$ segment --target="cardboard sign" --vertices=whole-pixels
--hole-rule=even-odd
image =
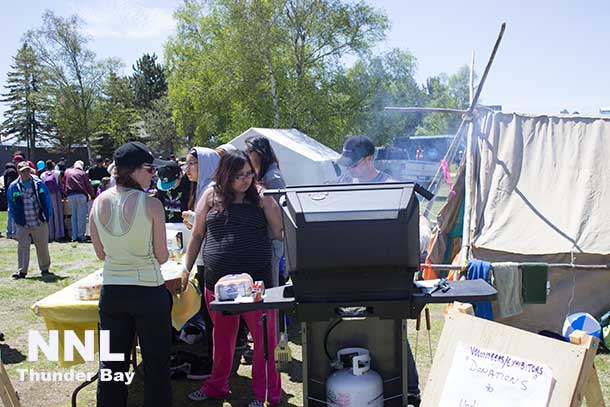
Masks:
[[[545,365],[520,358],[511,355],[458,342],[440,401],[439,407],[513,407],[517,406],[540,407],[547,407],[552,389],[554,383],[552,371]]]

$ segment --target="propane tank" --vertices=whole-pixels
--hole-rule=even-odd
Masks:
[[[327,400],[327,405],[331,407],[383,407],[383,382],[381,376],[376,372],[370,369],[370,354],[367,349],[359,348],[346,348],[337,351],[337,359],[334,364],[336,368],[341,369],[334,372],[327,380],[326,386]],[[351,359],[351,366],[344,368],[341,358],[346,355],[354,355]]]

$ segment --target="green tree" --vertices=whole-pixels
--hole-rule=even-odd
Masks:
[[[167,94],[167,81],[163,66],[157,63],[157,56],[153,53],[152,55],[144,54],[132,67],[134,72],[130,79],[131,85],[133,89],[135,106],[143,109],[147,109],[151,108],[154,101]]]
[[[383,36],[388,24],[386,16],[362,2],[355,3],[336,0],[267,0],[263,1],[210,0],[201,2],[187,1],[176,12],[177,34],[168,41],[165,55],[169,74],[168,93],[178,133],[205,145],[228,139],[251,126],[272,127],[296,127],[328,144],[335,145],[345,136],[348,121],[344,119],[346,97],[337,91],[342,91],[344,71],[341,58],[349,53],[365,54]]]
[[[440,75],[428,78],[424,88],[426,106],[433,107],[439,107],[461,109],[467,109],[469,106],[469,92],[470,72],[468,66],[464,66],[459,69],[457,73],[449,77],[445,74]],[[426,116],[423,120],[422,125],[417,128],[417,135],[455,134],[462,119],[460,115],[447,113],[434,113]]]
[[[139,136],[139,130],[136,123],[142,119],[134,104],[134,97],[129,78],[119,76],[112,71],[107,77],[103,87],[103,93],[100,97],[99,106],[95,113],[99,114],[103,117],[99,119],[100,124],[98,133],[93,138],[93,148],[97,153],[107,156],[116,148],[127,141],[136,140]]]
[[[47,10],[43,15],[43,24],[39,29],[27,31],[25,37],[35,50],[38,57],[47,72],[50,82],[55,89],[53,93],[58,101],[63,100],[63,105],[68,107],[55,109],[55,117],[59,133],[64,134],[70,140],[74,140],[85,143],[91,160],[91,135],[98,131],[104,117],[96,112],[103,90],[103,86],[106,76],[118,67],[118,61],[110,59],[100,61],[96,60],[95,53],[87,48],[89,40],[81,31],[82,21],[76,16],[65,18],[57,16],[51,11]]]
[[[363,109],[355,112],[353,128],[354,133],[363,134],[372,138],[378,144],[387,144],[393,136],[413,135],[417,127],[422,122],[419,114],[408,114],[386,111],[385,106],[418,106],[422,104],[425,96],[415,79],[417,63],[416,59],[410,52],[397,49],[393,49],[383,54],[359,60],[353,67],[348,70],[347,77],[350,83],[348,89],[352,90],[351,96],[352,100],[351,107],[352,112],[362,105]]]
[[[147,139],[147,143],[155,153],[166,157],[182,149],[186,146],[186,141],[181,137],[177,136],[176,128],[174,124],[168,98],[165,96],[153,101],[152,108],[147,110],[144,115],[144,129]]]
[[[26,141],[29,157],[39,141],[48,141],[52,130],[47,113],[48,107],[45,92],[45,85],[46,77],[33,49],[25,42],[13,58],[11,70],[7,75],[7,82],[5,86],[8,92],[2,95],[1,101],[10,105],[4,113],[5,118],[1,127],[4,134],[14,137],[17,141]]]

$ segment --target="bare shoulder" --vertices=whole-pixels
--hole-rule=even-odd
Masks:
[[[145,198],[145,204],[147,212],[151,217],[154,216],[164,216],[164,208],[162,202],[158,199],[157,198],[146,195]]]
[[[264,196],[266,195],[261,194],[260,197],[260,206],[264,208],[267,207],[273,206],[273,205],[275,202],[274,198],[270,195]]]
[[[198,208],[200,205],[204,205],[202,209],[206,209],[212,207],[214,203],[215,195],[214,187],[212,186],[205,190],[198,205]]]
[[[162,202],[158,199],[157,198],[146,195],[145,198],[145,204],[147,207],[147,209],[155,210],[159,209],[163,210],[163,206]]]

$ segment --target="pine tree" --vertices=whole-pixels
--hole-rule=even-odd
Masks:
[[[153,101],[158,99],[167,94],[167,82],[163,66],[160,64],[156,63],[157,57],[154,53],[152,55],[144,54],[136,63],[133,67],[134,73],[131,78],[131,83],[134,93],[136,107],[146,109],[152,109]]]
[[[17,140],[27,142],[28,157],[38,142],[48,140],[51,127],[47,117],[48,105],[45,94],[46,82],[43,70],[38,62],[35,51],[25,42],[13,58],[14,62],[11,66],[11,70],[7,75],[7,82],[5,86],[8,92],[2,95],[1,101],[8,104],[9,108],[4,113],[5,119],[2,124],[2,129],[5,134]]]

